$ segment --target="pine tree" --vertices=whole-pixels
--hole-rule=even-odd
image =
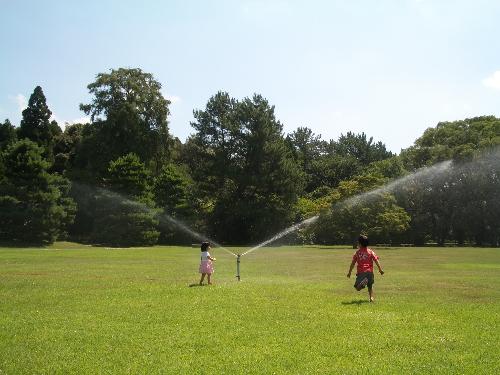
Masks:
[[[118,246],[140,246],[156,244],[159,234],[157,229],[158,223],[157,215],[147,181],[148,181],[148,173],[144,165],[135,154],[128,154],[110,163],[106,183],[107,189],[99,191],[96,201],[96,216],[91,240],[96,243]]]
[[[303,177],[293,159],[282,134],[283,126],[275,117],[274,108],[261,95],[255,95],[240,102],[229,97],[227,93],[219,92],[208,101],[205,111],[195,111],[194,116],[197,121],[191,124],[197,132],[191,138],[186,148],[185,158],[196,181],[199,194],[206,202],[208,222],[212,232],[216,238],[234,243],[257,242],[290,225],[294,219],[293,209],[303,185]]]
[[[34,142],[45,149],[44,155],[50,159],[52,157],[53,137],[50,119],[52,113],[49,109],[46,103],[46,98],[41,87],[37,86],[30,97],[27,108],[22,113],[22,119],[18,133],[18,138],[21,139],[26,138]]]
[[[17,139],[16,130],[14,126],[12,125],[8,119],[6,119],[4,123],[0,123],[0,151],[4,150],[8,145],[16,141]]]
[[[14,241],[40,244],[51,243],[65,233],[66,227],[73,221],[76,208],[74,202],[68,196],[70,184],[68,180],[62,177],[48,173],[49,163],[42,157],[43,149],[31,141],[25,139],[10,145],[3,154],[4,173],[0,180],[0,239],[6,241]]]

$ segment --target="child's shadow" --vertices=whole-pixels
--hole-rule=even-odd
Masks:
[[[192,283],[194,284],[189,284],[189,287],[198,287],[205,286],[205,284],[200,285],[199,283]]]
[[[342,305],[359,305],[370,302],[366,300],[353,300],[348,302],[346,301],[341,302]]]

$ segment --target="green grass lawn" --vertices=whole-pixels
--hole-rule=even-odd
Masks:
[[[500,295],[497,278],[500,272],[500,249],[468,248],[402,248],[376,249],[386,272],[384,276],[376,275],[374,304],[367,303],[367,291],[356,292],[346,275],[353,250],[339,247],[287,247],[263,248],[242,258],[240,283],[235,280],[236,259],[219,249],[212,251],[217,258],[213,286],[189,287],[198,281],[199,248],[167,247],[116,249],[97,248],[68,243],[57,243],[47,249],[21,248],[0,248],[0,374],[66,374],[77,373],[100,374],[358,374],[448,374],[500,374]]]

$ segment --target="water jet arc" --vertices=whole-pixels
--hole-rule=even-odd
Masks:
[[[319,215],[318,215],[311,218],[307,219],[288,228],[280,232],[271,238],[253,247],[245,252],[241,254],[236,255],[237,259],[237,273],[236,277],[239,281],[241,280],[240,275],[240,269],[241,257],[254,251],[268,244],[273,242],[290,233],[295,231],[304,225],[308,225],[312,223],[318,219]]]

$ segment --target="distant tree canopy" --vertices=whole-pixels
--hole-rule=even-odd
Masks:
[[[324,209],[318,221],[312,228],[315,241],[322,243],[355,243],[355,240],[360,233],[369,233],[372,241],[383,243],[389,243],[396,239],[409,228],[410,217],[402,207],[398,206],[396,199],[390,192],[383,192],[367,193],[384,184],[388,180],[374,175],[362,175],[341,183],[330,194],[330,205]]]
[[[74,203],[68,196],[70,185],[69,181],[62,177],[48,173],[49,164],[43,157],[44,149],[29,140],[25,139],[10,145],[2,156],[3,166],[3,174],[0,178],[0,239],[26,243],[41,244],[50,243],[64,235],[67,227],[72,223],[76,207]]]
[[[357,135],[351,132],[340,136],[337,141],[324,142],[308,128],[301,127],[287,136],[286,140],[297,163],[305,175],[305,193],[311,193],[318,189],[322,189],[326,186],[332,188],[338,185],[341,181],[346,180],[359,174],[371,163],[384,160],[393,157],[392,153],[386,150],[385,146],[380,142],[374,143],[372,138],[368,139],[364,133]]]
[[[247,243],[261,240],[272,233],[290,224],[294,216],[294,206],[302,188],[303,176],[286,146],[281,123],[275,119],[274,109],[262,96],[258,95],[239,101],[230,97],[227,93],[219,92],[209,100],[205,110],[198,110],[193,113],[196,120],[192,125],[196,131],[187,143],[184,157],[195,180],[199,181],[197,188],[201,197],[204,197],[209,229],[216,237],[234,243]]]
[[[7,118],[4,122],[5,123],[0,123],[0,152],[6,149],[8,145],[16,141],[17,140],[17,136],[16,129]]]
[[[321,136],[314,134],[311,129],[304,127],[300,127],[286,137],[286,142],[297,164],[304,174],[305,182],[304,190],[307,192],[313,191],[319,187],[325,181],[321,179],[324,174],[321,170],[321,161],[327,157],[328,151],[328,146],[327,142],[321,140]]]
[[[91,117],[92,123],[85,126],[80,154],[79,166],[92,170],[101,176],[106,173],[106,168],[110,161],[129,153],[135,153],[144,163],[151,163],[156,171],[160,170],[163,163],[168,162],[169,145],[172,141],[169,135],[167,119],[170,101],[164,98],[161,92],[161,84],[153,78],[151,74],[143,72],[139,69],[125,69],[121,68],[110,73],[101,73],[97,75],[96,81],[88,85],[89,93],[94,96],[91,104],[81,104],[80,108]]]
[[[359,216],[350,221],[346,207],[335,203],[344,200],[338,196],[338,188],[315,201],[318,209],[325,206],[325,202],[332,202],[331,209],[326,210],[316,225],[316,237],[317,241],[336,242],[345,242],[343,235],[350,233],[354,235],[353,227],[371,233],[378,241],[386,243],[398,243],[403,242],[421,245],[431,242],[442,246],[448,241],[460,244],[469,243],[480,245],[500,246],[500,238],[498,206],[500,186],[499,178],[500,174],[500,121],[494,117],[488,116],[453,122],[440,123],[437,127],[427,129],[423,136],[416,141],[415,145],[405,150],[398,156],[370,163],[359,176],[339,184],[339,188],[352,185],[356,187],[359,181],[370,189],[387,184],[388,180],[405,176],[403,183],[397,184],[391,189],[391,213],[384,217],[400,222],[392,232],[385,230],[381,232],[378,225],[363,225],[366,211],[373,204],[373,200],[361,201],[357,203]],[[412,174],[420,168],[433,165],[439,162],[447,162],[439,168]],[[378,213],[384,212],[384,208],[380,206],[369,215],[376,218]],[[374,185],[367,182],[377,176],[384,178]],[[410,219],[405,229],[403,211]],[[384,228],[390,229],[389,221]],[[359,203],[365,204],[359,208]],[[356,207],[352,204],[347,207]]]
[[[288,240],[328,244],[350,244],[363,231],[375,242],[443,245],[448,243],[500,246],[500,240],[500,151],[500,120],[491,115],[440,124],[428,130],[410,147],[396,155],[387,150],[384,144],[363,133],[346,132],[336,140],[324,140],[305,125],[286,135],[272,105],[261,94],[239,100],[221,91],[208,99],[205,108],[193,110],[192,134],[184,143],[168,134],[169,102],[161,93],[161,84],[143,70],[121,68],[97,75],[95,81],[87,86],[92,99],[79,107],[91,118],[91,123],[66,125],[63,131],[51,116],[42,87],[36,86],[18,128],[6,120],[0,126],[0,239],[49,243],[68,234],[75,240],[119,246],[189,243],[194,239],[173,224],[176,220],[223,243],[254,244],[266,239],[290,225],[319,214],[320,219]]]
[[[439,122],[435,128],[428,128],[421,137],[416,140],[414,146],[402,151],[400,156],[407,169],[412,170],[426,166],[432,165],[438,162],[451,159],[464,160],[470,159],[474,155],[476,151],[493,147],[500,145],[500,120],[492,116],[482,116],[461,121],[447,122]]]

